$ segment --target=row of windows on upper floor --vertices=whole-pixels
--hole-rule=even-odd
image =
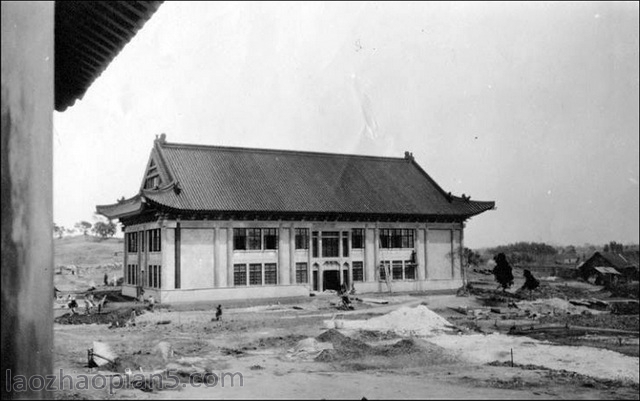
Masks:
[[[130,232],[125,234],[126,248],[128,253],[135,253],[139,250],[145,253],[145,243],[147,246],[149,252],[161,252],[161,230],[159,229],[152,229],[144,231]]]
[[[316,231],[310,232],[309,228],[295,228],[295,250],[308,250],[311,245],[312,257],[319,257],[320,253],[325,257],[340,257],[340,242],[342,242],[342,257],[349,257],[349,235],[351,239],[351,249],[364,249],[365,245],[364,229],[352,229],[348,231]],[[233,246],[235,251],[256,250],[278,250],[278,228],[233,228]],[[161,232],[159,228],[144,231],[126,233],[127,252],[134,253],[145,250],[145,243],[148,243],[148,252],[161,252]],[[395,248],[414,248],[415,240],[415,234],[413,229],[379,229],[379,246],[384,249]]]
[[[364,249],[365,245],[364,229],[352,229],[348,231],[312,231],[310,236],[310,230],[306,228],[295,228],[295,250],[307,250],[311,247],[312,257],[319,257],[320,252],[323,257],[340,257],[340,242],[342,242],[342,257],[349,257],[349,235],[351,239],[351,249]],[[233,245],[235,251],[254,250],[278,250],[278,230],[274,228],[235,228],[233,234]],[[380,229],[379,244],[381,248],[414,248],[415,234],[413,229]]]

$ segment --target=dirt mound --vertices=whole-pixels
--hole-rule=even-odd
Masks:
[[[396,343],[386,346],[381,346],[375,347],[375,354],[386,356],[388,356],[404,354],[404,355],[419,352],[423,350],[413,339],[402,339]]]
[[[94,313],[89,315],[85,314],[76,314],[68,313],[53,320],[55,323],[64,324],[110,324],[116,327],[122,327],[125,323],[131,319],[133,310],[137,316],[143,314],[145,310],[141,305],[140,307],[135,307],[125,308],[109,311],[108,312]]]
[[[331,329],[316,337],[316,341],[323,343],[331,343],[335,349],[327,349],[321,352],[314,360],[324,362],[362,357],[366,354],[371,353],[372,347],[361,341],[346,336],[335,329]]]
[[[302,335],[298,335],[292,334],[293,335],[279,336],[263,338],[259,339],[255,344],[257,347],[266,348],[287,348],[293,346],[306,337]]]
[[[356,333],[357,339],[367,342],[381,341],[395,339],[399,337],[399,335],[392,331],[383,332],[371,330],[360,330]]]
[[[338,349],[351,350],[367,350],[373,347],[359,340],[354,339],[350,337],[346,336],[335,329],[331,329],[316,337],[316,340],[320,342],[327,342],[333,344],[334,348]]]

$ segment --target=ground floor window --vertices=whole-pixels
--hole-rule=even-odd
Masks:
[[[147,274],[148,280],[148,287],[155,288],[161,288],[161,265],[149,265]]]
[[[139,276],[138,269],[136,264],[128,264],[126,267],[126,273],[125,271],[126,279],[126,283],[130,285],[138,285],[139,283]]]
[[[234,282],[234,286],[246,286],[247,284],[247,273],[246,268],[247,270],[246,264],[235,264],[234,267],[234,275],[233,280]]]
[[[379,268],[379,277],[380,281],[386,281],[387,279],[388,273],[390,269],[390,263],[389,261],[385,261],[383,262],[382,262]]]
[[[404,266],[404,279],[407,280],[415,280],[416,278],[416,265],[410,260],[406,260]]]
[[[250,264],[249,267],[249,284],[252,285],[262,285],[262,265],[260,264]]]
[[[273,285],[277,284],[277,267],[275,263],[271,263],[273,264],[265,264],[264,267],[264,281],[266,285]]]
[[[364,281],[364,275],[363,262],[359,261],[355,261],[357,262],[353,262],[352,269],[352,273],[353,281],[356,282],[360,282]]]
[[[308,267],[307,263],[296,263],[296,283],[308,283]]]
[[[386,261],[382,262],[379,271],[379,276],[381,281],[385,281],[389,274],[393,281],[410,280],[416,280],[416,265],[410,260],[406,260],[404,261],[391,261],[393,262]]]
[[[393,261],[392,264],[392,276],[393,280],[402,280],[403,278],[403,262],[401,261]]]
[[[278,278],[277,263],[271,263],[261,264],[259,263],[253,263],[248,265],[248,271],[247,268],[247,264],[234,264],[234,274],[233,278],[234,286],[243,286],[250,285],[254,286],[267,285],[276,285],[278,282],[277,276]]]

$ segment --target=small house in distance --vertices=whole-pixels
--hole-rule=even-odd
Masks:
[[[345,285],[359,292],[426,291],[458,288],[463,284],[462,258],[464,221],[494,207],[494,202],[471,201],[469,197],[456,197],[440,188],[416,162],[409,151],[401,158],[242,148],[169,143],[163,133],[154,142],[138,195],[113,204],[97,206],[97,212],[109,218],[119,218],[125,232],[124,295],[135,296],[144,288],[144,294],[164,303],[308,295],[310,290],[338,289]]]
[[[585,280],[595,282],[595,284],[613,284],[620,280],[627,281],[638,280],[638,264],[621,254],[608,252],[595,252],[592,256],[585,260],[579,267],[580,274]]]

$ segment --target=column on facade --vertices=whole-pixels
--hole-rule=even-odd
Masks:
[[[318,263],[318,272],[317,276],[318,286],[318,291],[322,292],[323,290],[323,268],[322,264]]]
[[[226,238],[226,265],[228,281],[228,286],[230,286],[234,283],[233,276],[234,271],[233,264],[234,263],[233,256],[233,228],[231,223],[229,223],[228,227],[220,229],[224,241],[225,236]],[[225,243],[221,239],[221,244]],[[224,268],[221,264],[220,268]]]
[[[426,251],[426,233],[424,228],[417,228],[417,247],[416,252],[417,274],[417,279],[421,281],[426,280],[426,257],[425,259]]]
[[[349,254],[348,263],[349,261],[348,268],[348,276],[349,286],[353,285],[353,263],[352,254],[353,250],[352,241],[352,232],[350,229],[347,233],[349,252]]]
[[[214,276],[214,288],[226,287],[226,281],[223,277],[223,273],[226,272],[226,265],[221,268],[220,261],[220,245],[219,241],[220,233],[220,229],[213,227],[213,236],[214,258],[213,270]]]
[[[295,248],[295,229],[292,224],[292,226],[286,229],[289,231],[289,267],[290,275],[289,273],[290,280],[290,284],[297,284],[296,277],[296,271]]]
[[[373,237],[374,244],[373,242],[374,248],[374,268],[373,281],[377,280],[378,275],[378,271],[381,263],[380,252],[381,254],[380,243],[380,239],[379,241],[380,235],[379,228],[376,227],[374,230],[374,239]]]
[[[364,228],[365,237],[364,264],[365,272],[365,276],[364,278],[365,282],[374,282],[376,278],[375,272],[376,256],[376,242],[374,238],[375,234],[374,229],[370,228]]]
[[[278,249],[277,253],[278,265],[278,284],[283,285],[290,285],[290,273],[289,256],[289,230],[279,225],[278,230]]]
[[[429,242],[429,228],[428,224],[425,224],[425,238],[424,243],[425,241],[424,254],[424,259],[425,263],[423,268],[425,276],[425,280],[429,280],[429,271],[428,267],[429,261],[428,248]]]
[[[342,264],[343,256],[343,251],[342,230],[338,229],[338,250],[339,260],[338,264],[339,282],[341,286],[343,283],[343,262]]]

